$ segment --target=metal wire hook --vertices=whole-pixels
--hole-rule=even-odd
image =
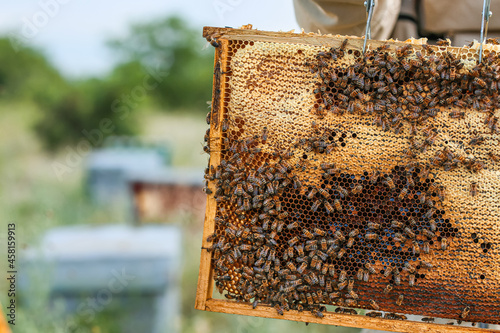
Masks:
[[[483,62],[482,61],[483,51],[483,45],[486,39],[488,27],[489,20],[492,14],[490,10],[490,8],[491,0],[484,0],[483,4],[482,19],[481,30],[481,34],[480,38],[481,40],[479,52],[479,63]]]
[[[375,5],[375,0],[367,0],[363,3],[366,8],[367,14],[367,19],[365,32],[365,36],[364,40],[362,53],[365,54],[367,39],[371,39],[371,24],[372,16]]]

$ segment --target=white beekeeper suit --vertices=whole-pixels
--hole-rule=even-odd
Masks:
[[[479,38],[483,1],[479,0],[377,0],[371,25],[372,39],[381,39],[396,38],[400,40],[404,40],[411,37],[450,38],[454,46],[461,46]],[[298,23],[305,31],[337,34],[363,36],[365,31],[366,19],[366,10],[364,6],[364,0],[294,0],[295,12]],[[491,0],[491,10],[493,14],[490,20],[488,31],[488,37],[495,37],[500,36],[500,0]]]

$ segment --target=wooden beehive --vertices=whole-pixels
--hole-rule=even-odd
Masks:
[[[477,65],[477,44],[469,47],[427,46],[424,41],[392,42],[369,41],[366,55],[361,54],[362,38],[308,34],[274,33],[245,29],[204,28],[204,36],[216,46],[212,109],[208,116],[210,130],[205,137],[210,158],[206,175],[208,197],[196,305],[196,309],[328,324],[409,332],[422,331],[485,331],[480,329],[401,320],[408,314],[451,319],[449,323],[474,322],[500,324],[500,254],[498,250],[500,206],[500,153],[497,121],[498,117],[500,69],[496,46],[486,44],[483,64]],[[213,293],[222,293],[226,299],[215,299]]]

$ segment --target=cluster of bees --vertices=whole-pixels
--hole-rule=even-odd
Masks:
[[[320,107],[315,111],[322,117],[327,111],[338,115],[345,112],[366,114],[373,117],[373,123],[385,130],[390,130],[397,134],[401,133],[407,123],[409,128],[409,148],[404,151],[408,158],[415,158],[418,154],[426,151],[435,141],[439,134],[438,130],[431,124],[426,124],[427,120],[436,116],[445,109],[453,110],[448,114],[451,119],[465,119],[465,112],[456,109],[472,108],[485,114],[484,123],[492,133],[499,133],[498,118],[494,112],[500,105],[500,62],[494,52],[490,52],[480,63],[471,68],[465,67],[465,62],[445,49],[449,45],[445,42],[439,43],[442,54],[438,56],[432,46],[424,45],[418,50],[407,44],[390,53],[388,44],[366,52],[364,56],[355,53],[355,61],[349,65],[341,64],[347,52],[346,47],[348,43],[347,38],[339,48],[332,48],[327,52],[319,52],[316,57],[316,62],[309,64],[312,72],[317,74],[319,79],[318,86],[315,91]],[[437,152],[431,162],[435,166],[450,170],[462,164],[471,172],[479,172],[484,166],[482,162],[454,152],[448,148]],[[468,142],[470,146],[478,145],[486,140],[483,136],[477,135]],[[496,153],[490,151],[489,156],[496,163],[500,157]],[[423,139],[419,141],[416,135],[420,133]]]
[[[216,232],[206,240],[212,244],[207,250],[212,252],[215,285],[227,298],[253,303],[255,308],[260,302],[275,307],[279,314],[290,309],[311,311],[315,316],[322,317],[325,310],[324,304],[337,304],[336,312],[355,314],[356,310],[350,308],[362,306],[378,310],[379,306],[375,300],[357,294],[355,284],[369,283],[375,275],[387,281],[383,292],[388,295],[401,285],[414,286],[417,280],[425,276],[424,272],[432,268],[431,264],[419,258],[420,253],[430,253],[433,244],[439,240],[441,250],[447,250],[448,238],[435,236],[436,230],[446,225],[442,216],[443,212],[438,207],[443,199],[442,188],[430,180],[428,168],[413,162],[385,174],[376,171],[352,183],[342,180],[341,170],[332,163],[321,163],[321,183],[317,185],[303,185],[297,174],[308,170],[311,166],[302,162],[292,163],[294,155],[290,150],[278,150],[274,153],[264,153],[259,146],[268,141],[266,127],[261,136],[247,139],[223,140],[223,157],[219,165],[206,170],[206,180],[215,184],[214,198],[217,203],[215,222]],[[301,139],[291,147],[318,154],[326,154],[333,141],[329,141],[329,129],[316,129],[316,135],[307,140]],[[357,205],[360,211],[370,211],[369,207],[383,195],[382,201],[394,201],[393,216],[373,216],[369,221],[363,216],[351,216],[348,208]],[[394,248],[390,256],[396,259],[394,264],[377,272],[374,259],[370,255],[374,248],[382,250],[390,243]],[[395,213],[400,205],[414,207],[418,203],[421,212]],[[405,296],[400,292],[395,295],[396,304],[402,306]],[[296,209],[289,204],[292,197],[299,198],[300,206]],[[387,313],[385,318],[404,319],[402,315]],[[382,316],[382,312],[369,312],[368,316]],[[229,127],[223,123],[223,131]]]

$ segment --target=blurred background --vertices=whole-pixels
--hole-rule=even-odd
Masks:
[[[0,14],[0,195],[1,218],[0,243],[5,244],[8,223],[16,223],[17,259],[17,314],[14,332],[32,333],[39,332],[274,332],[279,331],[298,332],[305,329],[305,324],[194,311],[205,201],[201,188],[207,156],[202,149],[206,125],[205,116],[209,109],[213,69],[213,50],[201,36],[204,25],[237,27],[250,23],[262,30],[297,30],[292,1],[236,0],[133,1],[59,0],[20,0],[15,2],[3,2]],[[317,332],[353,332],[357,330],[310,325],[306,329]],[[7,279],[0,279],[0,290],[7,290]],[[2,291],[0,301],[4,306],[9,300]],[[2,273],[7,271],[7,261],[1,260]]]

